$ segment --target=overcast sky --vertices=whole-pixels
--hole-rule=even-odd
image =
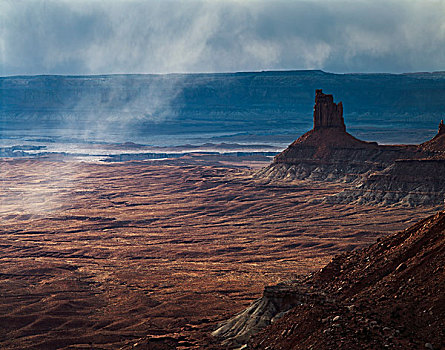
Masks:
[[[0,0],[0,75],[138,73],[213,72],[303,69],[321,69],[332,72],[404,72],[445,70],[445,0],[231,0],[33,0]]]

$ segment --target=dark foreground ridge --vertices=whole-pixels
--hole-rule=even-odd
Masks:
[[[266,349],[444,349],[445,291],[445,212],[439,212],[398,233],[380,239],[368,248],[336,256],[329,264],[317,272],[273,287],[266,287],[263,297],[254,302],[248,309],[222,324],[213,334],[229,348]]]
[[[419,145],[379,145],[375,142],[367,142],[359,140],[347,132],[342,115],[342,103],[334,103],[332,95],[326,95],[320,90],[316,90],[314,113],[314,127],[295,141],[276,157],[271,165],[259,171],[256,176],[267,181],[287,180],[314,180],[352,183],[352,188],[326,200],[333,202],[369,203],[387,205],[399,204],[409,206],[442,204],[445,196],[445,180],[442,175],[445,170],[445,127],[441,121],[438,133],[432,140]]]

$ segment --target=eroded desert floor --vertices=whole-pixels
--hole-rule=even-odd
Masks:
[[[300,181],[289,184],[266,184],[251,178],[252,170],[221,166],[171,165],[151,162],[103,164],[36,160],[3,160],[0,164],[0,348],[8,349],[48,348],[91,349],[142,348],[165,349],[212,348],[208,334],[217,323],[240,311],[261,294],[264,287],[319,268],[328,262],[335,254],[368,245],[381,235],[403,229],[429,214],[436,212],[434,208],[413,208],[339,205],[333,206],[320,201],[326,196],[340,191],[346,185]]]

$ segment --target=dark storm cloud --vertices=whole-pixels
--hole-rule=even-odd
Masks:
[[[445,54],[445,1],[421,0],[359,1],[323,0],[304,1],[240,0],[184,0],[110,1],[61,0],[21,1],[3,0],[0,4],[0,74],[72,74],[234,71],[273,69],[321,69],[338,72],[360,71],[365,72],[392,72],[444,70]]]

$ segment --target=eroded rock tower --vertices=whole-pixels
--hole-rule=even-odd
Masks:
[[[321,89],[317,89],[316,92],[313,119],[314,117],[314,130],[325,128],[334,128],[342,131],[346,131],[346,129],[343,117],[343,110],[342,101],[337,104],[333,102],[333,95],[324,94]]]

